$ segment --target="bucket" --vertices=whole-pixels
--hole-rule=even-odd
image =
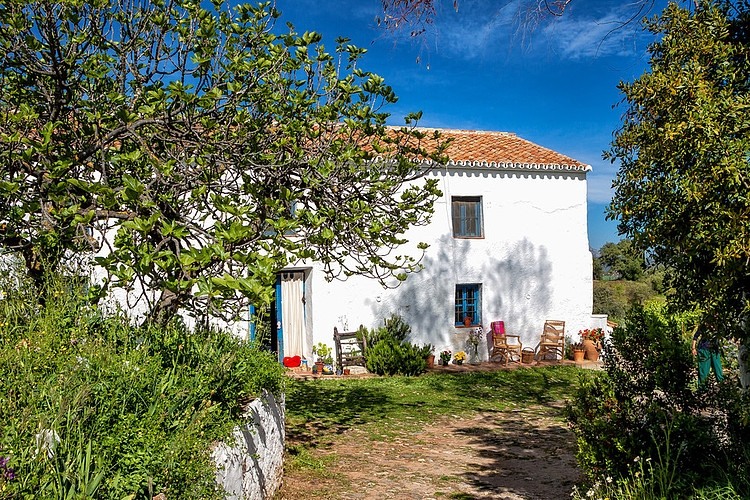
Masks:
[[[533,362],[534,358],[534,349],[530,348],[523,348],[521,356],[523,365],[524,364],[529,364]]]

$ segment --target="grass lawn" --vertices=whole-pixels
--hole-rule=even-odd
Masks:
[[[551,366],[529,369],[501,370],[490,372],[432,373],[416,377],[392,377],[339,379],[291,380],[287,388],[287,433],[290,438],[287,459],[289,467],[314,469],[321,473],[326,467],[325,461],[315,460],[313,450],[321,444],[328,444],[338,436],[355,427],[371,440],[388,440],[407,434],[424,425],[450,415],[470,416],[477,413],[544,406],[569,398],[578,386],[580,377],[594,376],[593,372],[570,366]],[[555,412],[562,421],[561,410]]]

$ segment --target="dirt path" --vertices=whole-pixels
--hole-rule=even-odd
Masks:
[[[575,465],[573,436],[560,417],[561,404],[507,411],[487,412],[468,418],[453,416],[411,432],[403,432],[381,440],[374,440],[364,431],[355,427],[344,432],[317,448],[319,455],[327,464],[324,473],[308,469],[286,470],[282,488],[276,498],[282,500],[412,499],[438,499],[442,498],[469,499],[547,500],[569,498],[573,486],[580,478]]]

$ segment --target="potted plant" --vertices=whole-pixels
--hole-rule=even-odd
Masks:
[[[471,330],[467,338],[467,343],[469,347],[471,353],[470,362],[472,364],[479,364],[478,347],[482,341],[484,337],[484,332],[481,326]]]
[[[447,366],[450,362],[452,355],[451,351],[449,350],[445,350],[440,353],[439,358],[440,356],[440,363],[445,366]]]
[[[422,348],[422,352],[424,355],[427,368],[433,368],[434,364],[435,357],[433,353],[434,349],[433,345],[428,343]]]
[[[454,363],[461,366],[466,358],[466,353],[463,351],[459,351],[455,354],[454,359]]]
[[[582,342],[574,343],[571,345],[573,360],[577,363],[581,363],[584,359],[585,352]]]
[[[472,323],[472,318],[468,315],[463,318],[463,323],[465,327],[470,327]]]
[[[332,348],[321,342],[313,346],[312,352],[317,358],[315,364],[317,373],[322,374],[325,365],[333,365],[332,352]]]
[[[602,328],[594,328],[592,329],[584,329],[579,331],[579,333],[585,353],[585,359],[593,361],[597,361],[599,357],[599,352],[601,349],[601,342],[605,336]]]

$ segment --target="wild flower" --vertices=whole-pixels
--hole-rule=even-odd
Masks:
[[[473,329],[468,333],[467,342],[475,348],[480,344],[483,338],[484,334],[483,329],[480,327]]]
[[[598,343],[602,341],[604,337],[604,333],[602,328],[595,328],[591,329],[585,329],[578,331],[582,341],[586,340],[590,340],[595,343]]]
[[[9,458],[2,456],[0,459],[0,490],[2,489],[3,485],[7,483],[16,479],[16,475],[14,469],[8,466]]]

